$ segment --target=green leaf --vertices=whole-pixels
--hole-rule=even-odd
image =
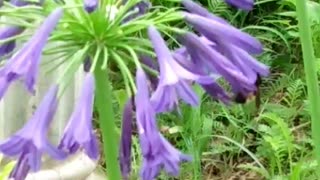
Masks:
[[[118,111],[122,112],[125,104],[128,98],[128,96],[126,92],[126,90],[120,89],[122,90],[118,90],[114,91],[115,96],[118,102],[120,110]]]
[[[10,175],[10,174],[14,167],[16,162],[11,162],[7,164],[6,164],[2,170],[1,168],[0,176],[0,180],[7,180],[9,175]]]

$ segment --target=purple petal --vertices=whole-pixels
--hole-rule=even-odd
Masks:
[[[196,35],[189,33],[188,33],[184,35],[184,42],[182,42],[186,45],[187,49],[194,50],[191,52],[196,53],[196,57],[197,57],[205,64],[211,68],[214,73],[216,72],[225,78],[230,82],[234,81],[236,79],[237,81],[242,83],[242,84],[250,86],[251,85],[249,80],[244,76],[240,70],[227,59],[222,55],[214,49],[206,44],[203,43]]]
[[[46,136],[51,122],[57,106],[57,101],[56,94],[57,96],[58,86],[52,86],[47,93],[43,99],[35,112],[29,121],[25,124],[26,125],[12,136],[12,137],[0,144],[0,151],[8,156],[15,156],[20,155],[19,161],[15,168],[15,170],[11,173],[11,177],[20,178],[24,178],[29,170],[29,168],[34,171],[39,171],[41,164],[41,158],[42,154],[47,152],[52,158],[59,157],[63,157],[59,159],[65,158],[66,156],[63,152],[59,152],[51,145]],[[55,155],[51,152],[55,150]]]
[[[128,178],[129,174],[131,170],[131,155],[132,137],[131,139],[132,133],[133,111],[132,99],[130,98],[127,102],[124,109],[122,117],[121,139],[120,148],[120,164],[122,175],[124,179]]]
[[[61,8],[58,8],[51,13],[35,33],[31,39],[24,45],[22,49],[17,52],[10,60],[8,60],[4,67],[0,71],[0,75],[7,79],[7,83],[11,83],[12,81],[20,78],[24,79],[27,89],[32,93],[34,93],[34,85],[38,72],[38,68],[40,64],[41,55],[41,51],[44,47],[50,34],[51,33],[61,17],[63,12]],[[1,91],[0,95],[4,95]]]
[[[190,85],[186,82],[184,81],[180,81],[180,82],[177,86],[177,91],[179,95],[184,101],[192,106],[196,106],[199,105],[199,99],[197,95],[193,90]]]
[[[32,5],[32,4],[41,6],[43,4],[44,0],[40,0],[37,2],[25,0],[10,0],[10,3],[13,5],[17,6],[21,6]]]
[[[83,0],[85,10],[89,13],[91,13],[96,10],[97,7],[99,2],[97,1],[99,0]]]
[[[229,4],[237,7],[244,10],[249,11],[253,9],[254,1],[255,0],[225,0],[225,2],[227,2]]]
[[[13,178],[15,180],[25,180],[25,179],[27,176],[30,169],[30,165],[29,167],[28,162],[27,154],[23,153],[24,154],[21,154],[16,165],[13,170],[10,174],[9,178]]]
[[[138,127],[140,142],[141,149],[143,157],[143,163],[140,174],[142,180],[148,180],[155,179],[158,174],[163,167],[166,172],[176,176],[179,172],[179,165],[185,156],[173,147],[160,133],[157,126],[156,121],[156,114],[152,107],[150,102],[148,98],[148,88],[146,85],[147,79],[145,74],[142,69],[138,68],[136,78],[137,89],[137,93],[135,97],[136,113],[136,118]]]
[[[4,40],[20,34],[23,32],[24,28],[16,26],[9,26],[7,27],[2,27],[0,30],[0,40]],[[9,42],[8,42],[1,45],[0,48],[0,56],[2,56],[8,54],[12,52],[16,46],[16,44],[14,40]]]
[[[214,15],[211,13],[205,8],[196,3],[191,0],[182,0],[182,3],[185,8],[191,13],[192,13],[205,17],[209,18],[215,21],[217,21],[224,24],[230,24],[227,21],[219,17]]]
[[[229,104],[231,99],[228,94],[227,94],[223,88],[216,83],[214,83],[207,85],[208,84],[203,84],[201,85],[204,90],[210,95],[214,98],[219,100],[226,104]]]
[[[89,157],[95,160],[98,158],[98,145],[96,141],[96,138],[94,134],[92,126],[93,112],[94,93],[95,87],[95,83],[93,74],[88,73],[85,78],[79,100],[70,118],[68,123],[65,128],[64,133],[59,145],[59,149],[67,151],[70,153],[74,153],[81,147],[85,149],[85,151]]]
[[[263,51],[262,44],[255,38],[246,33],[242,32],[234,27],[229,25],[226,25],[214,20],[203,17],[198,15],[186,13],[184,13],[185,20],[189,23],[198,31],[212,41],[215,42],[216,39],[220,39],[223,41],[227,41],[253,54],[259,54]]]
[[[130,16],[126,17],[123,21],[123,23],[127,22],[136,18],[142,15],[143,15],[148,12],[151,6],[151,5],[150,1],[146,0],[141,0],[136,4],[129,10],[128,9],[128,13],[131,13]],[[126,4],[127,2],[127,0],[123,0],[123,4]],[[135,11],[134,12],[134,13],[131,12]]]

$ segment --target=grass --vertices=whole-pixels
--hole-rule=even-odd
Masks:
[[[201,98],[201,105],[197,108],[191,108],[185,104],[181,106],[182,115],[172,114],[166,114],[158,118],[160,128],[169,141],[184,152],[191,154],[194,158],[193,163],[183,164],[180,177],[172,178],[162,173],[159,180],[180,179],[196,180],[205,179],[224,180],[240,179],[257,180],[261,179],[288,180],[297,180],[301,179],[312,180],[320,179],[316,176],[317,164],[313,152],[314,147],[311,136],[311,125],[309,104],[306,95],[306,87],[301,48],[299,44],[295,4],[293,0],[262,0],[256,1],[255,9],[249,13],[238,11],[227,6],[221,0],[202,0],[201,3],[207,7],[210,11],[227,19],[234,25],[248,32],[261,40],[265,46],[265,53],[257,58],[271,67],[272,75],[264,80],[261,89],[261,102],[260,107],[256,108],[254,100],[244,105],[236,105],[226,106],[211,99],[197,87],[195,88]],[[308,5],[314,46],[318,47],[320,43],[320,17],[318,13],[320,9],[320,3],[311,0]],[[134,136],[133,161],[132,179],[138,179],[141,156],[138,145],[138,139]],[[117,107],[122,107],[124,90],[120,90],[116,92]],[[167,4],[161,2],[160,4],[168,7],[177,5],[171,2]],[[315,50],[316,57],[320,59],[320,50]],[[318,69],[320,74],[320,65]]]

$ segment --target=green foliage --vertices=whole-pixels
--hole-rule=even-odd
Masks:
[[[238,11],[227,6],[222,0],[198,0],[210,11],[228,20],[236,26],[259,38],[265,44],[265,53],[257,58],[271,67],[272,72],[271,76],[264,80],[261,88],[261,104],[260,109],[252,109],[252,102],[245,105],[236,105],[226,106],[218,102],[214,102],[197,87],[195,87],[202,99],[201,105],[197,108],[191,108],[185,105],[181,107],[181,116],[169,114],[161,116],[159,124],[167,138],[177,147],[192,155],[194,159],[191,164],[184,164],[179,179],[248,179],[297,180],[301,179],[314,180],[319,179],[316,174],[317,163],[312,153],[313,145],[311,135],[309,111],[306,99],[306,89],[304,75],[302,71],[302,62],[295,11],[295,0],[262,0],[256,1],[256,8],[251,12]],[[318,2],[310,1],[309,5],[313,34],[313,40],[316,47],[320,45],[319,6]],[[137,177],[139,164],[134,164],[134,173],[133,177]],[[136,158],[140,159],[141,155],[138,151],[134,151]],[[160,179],[170,179],[164,173]],[[169,2],[166,7],[177,4]],[[317,49],[316,54],[320,53]]]
[[[2,153],[1,155],[0,153],[0,165],[3,165],[1,166],[0,167],[0,180],[7,180],[9,176],[11,171],[13,170],[15,164],[16,163],[12,161],[6,164],[4,164],[2,163],[3,157]]]

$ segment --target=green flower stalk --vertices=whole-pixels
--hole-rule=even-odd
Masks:
[[[315,154],[318,164],[318,168],[320,165],[320,130],[319,132],[320,124],[320,97],[318,81],[316,66],[316,60],[314,54],[314,50],[311,35],[311,31],[308,17],[309,17],[307,9],[307,0],[297,0],[296,3],[298,21],[301,45],[302,45],[303,57],[305,73],[307,85],[309,103],[310,101],[312,128],[312,135],[314,143],[315,149]],[[320,177],[320,172],[318,169],[318,177]]]

